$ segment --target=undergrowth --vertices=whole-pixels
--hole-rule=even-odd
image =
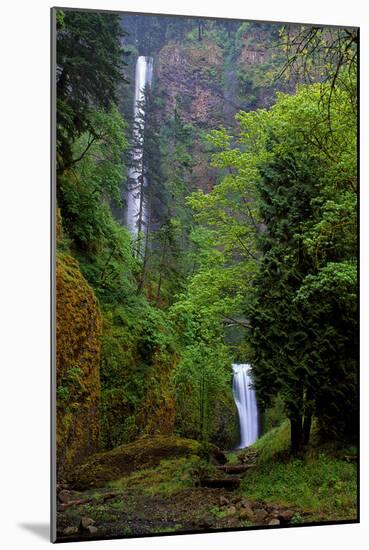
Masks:
[[[352,447],[346,448],[335,443],[324,445],[319,445],[315,426],[311,438],[311,443],[301,458],[292,458],[289,453],[289,443],[290,431],[288,423],[284,422],[281,426],[270,431],[260,438],[250,449],[258,451],[258,459],[255,467],[250,470],[241,482],[241,492],[246,498],[258,501],[263,501],[297,508],[306,514],[305,521],[332,521],[357,519],[357,471],[356,464],[348,461],[344,455],[355,453],[356,449]]]

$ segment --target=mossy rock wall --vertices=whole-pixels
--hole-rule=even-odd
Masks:
[[[168,435],[173,433],[175,415],[174,410],[174,385],[172,381],[172,374],[175,367],[175,356],[169,358],[158,350],[153,357],[153,365],[150,369],[148,375],[145,395],[138,413],[137,422],[143,433],[153,435],[157,434]]]
[[[101,363],[101,391],[100,414],[101,424],[100,449],[111,449],[124,443],[128,443],[143,435],[171,435],[174,427],[174,386],[172,380],[172,374],[176,359],[174,351],[158,346],[146,345],[148,323],[142,331],[137,325],[114,324],[112,313],[104,312]]]
[[[58,477],[62,477],[76,465],[93,452],[97,450],[99,429],[99,416],[98,411],[100,394],[99,363],[100,358],[101,318],[98,302],[92,289],[81,274],[78,263],[70,256],[65,253],[57,256],[56,271],[56,287],[57,291],[56,310],[56,358],[57,380],[57,461]]]

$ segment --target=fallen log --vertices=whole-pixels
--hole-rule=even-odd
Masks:
[[[204,478],[200,480],[200,484],[202,487],[217,488],[223,488],[227,489],[232,490],[238,489],[240,485],[240,478],[234,478],[228,477],[226,478]]]
[[[117,497],[117,493],[113,492],[109,492],[102,495],[102,499],[104,503],[105,502],[110,499],[116,498]]]
[[[58,505],[58,508],[63,511],[68,508],[75,505],[81,505],[85,504],[90,503],[94,500],[96,500],[91,497],[88,498],[80,499],[63,503]]]
[[[90,503],[94,502],[94,503],[98,504],[99,502],[104,503],[110,499],[116,498],[117,494],[118,493],[112,492],[111,492],[103,494],[100,498],[96,498],[90,497],[81,499],[73,500],[64,503],[60,503],[58,506],[59,510],[63,511],[68,508],[75,505],[81,505]]]
[[[226,473],[231,474],[241,474],[243,473],[254,466],[254,464],[235,464],[229,465],[231,464],[227,464],[225,465],[221,465],[217,467],[217,469]]]

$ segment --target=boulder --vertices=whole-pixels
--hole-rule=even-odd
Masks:
[[[128,444],[122,445],[111,450],[93,455],[80,465],[75,468],[69,475],[69,481],[73,487],[83,490],[93,487],[102,487],[106,486],[108,482],[118,479],[134,471],[151,468],[159,465],[162,460],[192,456],[199,456],[201,449],[201,444],[196,441],[175,436],[155,435],[157,436],[143,437]]]
[[[63,535],[68,536],[74,535],[78,533],[78,527],[68,526],[70,527],[66,527],[63,531]]]
[[[229,499],[225,498],[227,497],[221,496],[219,500],[219,505],[221,506],[225,506],[229,504]]]
[[[236,507],[232,505],[233,506],[229,506],[226,510],[226,515],[228,516],[232,516],[236,514],[237,512],[237,511]]]
[[[254,509],[253,511],[254,519],[255,523],[259,524],[264,522],[264,521],[268,515],[267,511],[264,509],[258,508],[260,509]]]
[[[86,517],[82,517],[80,521],[79,528],[80,531],[84,531],[89,530],[87,529],[95,523],[95,522],[92,518]]]
[[[278,515],[278,517],[282,524],[283,523],[288,523],[292,518],[295,512],[292,510],[279,510]]]
[[[273,526],[280,525],[280,520],[276,518],[271,519],[268,523],[268,525]]]
[[[239,513],[239,519],[242,520],[246,520],[253,521],[254,519],[254,514],[250,507],[248,506],[241,508],[241,509]]]
[[[60,491],[58,495],[58,500],[62,503],[70,502],[68,501],[71,499],[71,495],[70,491],[64,489]]]

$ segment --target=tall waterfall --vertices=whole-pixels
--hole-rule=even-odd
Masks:
[[[153,60],[151,57],[139,56],[136,63],[135,80],[134,111],[134,124],[133,129],[134,147],[133,156],[134,166],[129,169],[129,177],[130,183],[127,195],[127,226],[132,234],[137,234],[140,224],[145,225],[147,216],[147,210],[142,190],[147,184],[146,178],[143,175],[143,149],[144,127],[144,117],[145,113],[144,106],[141,102],[145,99],[144,92],[146,86],[151,86],[153,70]],[[143,231],[142,225],[140,230]]]
[[[238,411],[240,427],[240,441],[239,448],[244,448],[254,443],[258,437],[258,415],[255,391],[250,386],[252,382],[250,376],[250,364],[233,364],[232,367],[234,375],[233,378],[233,392],[234,398]]]

